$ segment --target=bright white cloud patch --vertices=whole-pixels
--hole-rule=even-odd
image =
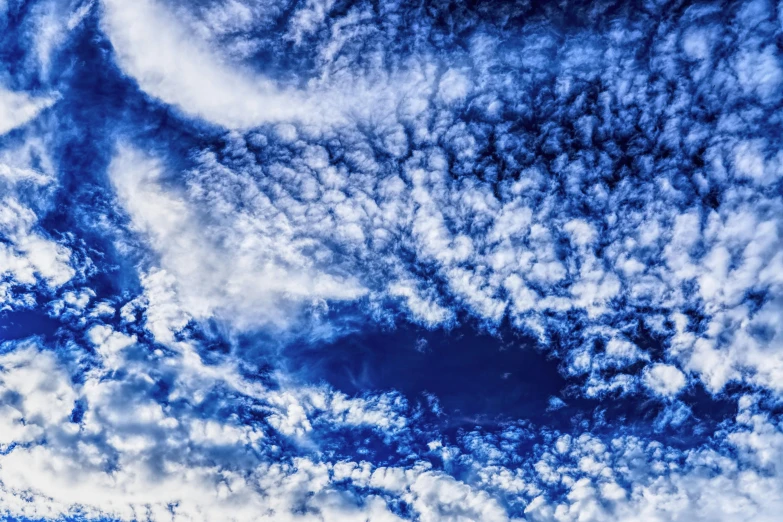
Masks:
[[[186,112],[228,127],[248,128],[267,122],[313,114],[318,108],[295,92],[283,92],[276,88],[273,82],[232,65],[215,50],[211,49],[184,25],[162,4],[153,0],[130,2],[112,0],[104,2],[103,24],[123,69],[137,81],[141,89],[164,101],[178,106]]]
[[[430,88],[434,89],[434,63],[411,63],[417,70],[401,72],[377,71],[367,74],[344,69],[313,78],[302,88],[287,87],[257,72],[246,63],[232,59],[232,54],[242,56],[245,39],[235,42],[239,49],[226,46],[219,39],[222,33],[233,33],[226,18],[243,17],[243,8],[236,2],[225,5],[224,10],[208,11],[207,20],[190,20],[190,16],[178,16],[162,2],[150,0],[129,3],[118,0],[104,1],[102,24],[112,44],[119,66],[148,94],[180,109],[185,113],[230,129],[245,130],[269,123],[294,122],[318,128],[349,124],[357,117],[387,118],[403,105],[405,111],[419,111],[426,106]],[[445,103],[464,101],[468,88],[466,77],[454,72],[441,81],[440,93]],[[299,40],[328,8],[317,3],[310,9],[299,10],[292,21],[293,40]],[[400,147],[393,141],[406,139],[399,128],[396,135],[388,137],[390,147]],[[262,20],[265,6],[244,14]],[[252,29],[244,23],[232,29]],[[220,45],[208,45],[216,37]]]
[[[167,190],[162,162],[126,146],[120,145],[108,171],[121,203],[131,217],[133,227],[150,243],[160,257],[162,268],[174,277],[180,301],[187,312],[196,318],[205,319],[215,314],[225,318],[241,328],[260,325],[285,326],[294,321],[301,307],[314,305],[323,300],[353,300],[362,296],[366,291],[356,280],[346,275],[333,275],[320,270],[317,261],[306,256],[303,251],[310,247],[309,242],[286,233],[286,224],[280,220],[266,220],[264,214],[254,215],[252,207],[241,213],[211,213],[209,208],[201,209],[188,199],[188,194]],[[218,194],[214,194],[203,194],[211,198]]]
[[[0,85],[0,135],[4,134],[25,124],[34,118],[43,110],[51,106],[55,101],[55,97],[36,97],[24,92],[15,92],[4,88]]]
[[[656,364],[649,367],[643,378],[646,386],[656,393],[668,397],[672,397],[682,390],[686,383],[685,375],[679,369],[674,366],[666,364]]]

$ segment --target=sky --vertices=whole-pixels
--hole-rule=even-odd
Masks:
[[[0,519],[25,521],[528,522],[774,522],[783,514],[783,2],[590,1],[268,0],[0,0]]]

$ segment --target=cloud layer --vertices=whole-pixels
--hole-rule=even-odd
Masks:
[[[776,520],[783,507],[783,429],[778,405],[783,387],[783,151],[780,134],[783,74],[780,48],[783,6],[759,0],[720,5],[671,2],[477,5],[446,2],[234,1],[43,1],[0,3],[4,53],[0,67],[0,351],[0,510],[9,517],[139,520],[418,520],[423,521]],[[354,378],[362,393],[348,393],[302,362],[319,359],[319,350],[347,350],[352,334],[409,331],[416,342],[398,349],[429,353],[427,337],[473,329],[498,341],[453,345],[486,354],[474,370],[445,361],[432,370],[451,382],[515,378],[515,367],[489,378],[494,351],[526,348],[557,365],[564,389],[541,386],[542,422],[507,414],[471,417],[427,391],[415,397],[372,383],[372,371]],[[631,405],[618,417],[614,404]]]

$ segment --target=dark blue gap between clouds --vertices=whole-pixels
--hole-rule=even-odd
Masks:
[[[559,370],[560,361],[546,354],[530,339],[507,327],[493,335],[469,323],[453,329],[428,330],[405,322],[394,328],[382,328],[369,320],[363,329],[327,343],[296,341],[285,347],[279,365],[305,383],[324,382],[350,396],[399,391],[412,403],[420,402],[432,411],[431,397],[438,400],[432,419],[444,428],[460,429],[478,425],[490,427],[516,420],[523,420],[565,431],[578,428],[610,432],[620,426],[648,434],[657,417],[665,412],[666,402],[634,395],[609,397],[602,400],[585,398],[568,392],[579,381],[564,377]],[[691,444],[710,436],[720,423],[732,417],[736,411],[734,403],[726,398],[710,396],[699,384],[687,390],[681,398],[692,410],[692,418],[678,426],[669,426],[659,430],[675,443]],[[42,310],[21,310],[0,313],[0,342],[15,341],[36,336],[48,343],[72,336],[67,314],[62,320],[51,317]],[[230,342],[213,329],[210,336],[199,335],[200,326],[190,323],[190,337],[203,340],[205,359],[218,359],[229,351]],[[277,365],[267,360],[263,350],[240,350],[237,356],[250,355],[252,364],[263,374],[256,375],[268,384],[275,385],[269,377]],[[555,409],[548,407],[551,396],[561,398],[566,405]]]
[[[296,341],[284,348],[282,366],[305,382],[323,382],[351,396],[399,390],[410,402],[428,404],[427,396],[436,397],[441,411],[438,421],[445,428],[459,429],[474,426],[499,426],[515,420],[525,420],[535,424],[569,432],[573,429],[589,429],[612,434],[619,428],[646,435],[657,432],[673,445],[691,445],[710,437],[719,424],[736,414],[736,404],[724,396],[711,396],[699,383],[686,390],[680,398],[691,408],[691,417],[681,424],[654,426],[655,421],[671,407],[669,403],[643,394],[609,395],[598,399],[584,398],[580,392],[582,380],[565,377],[560,370],[561,361],[544,352],[534,340],[521,334],[507,323],[493,334],[467,320],[455,328],[430,330],[411,323],[400,322],[393,329],[368,322],[364,328],[327,343]],[[566,404],[558,408],[550,408],[550,397],[559,397]]]
[[[59,320],[48,315],[45,310],[39,309],[34,309],[26,310],[4,311],[0,312],[0,343],[8,341],[17,340],[34,336],[39,336],[45,340],[50,340],[54,338],[61,324]]]

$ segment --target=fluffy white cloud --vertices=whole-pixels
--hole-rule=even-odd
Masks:
[[[0,388],[6,398],[1,406],[3,423],[1,444],[5,451],[13,444],[22,444],[31,442],[44,438],[51,429],[57,432],[63,429],[65,434],[73,434],[78,428],[69,424],[68,419],[73,408],[76,395],[71,387],[68,376],[60,367],[54,355],[48,352],[40,352],[35,343],[30,342],[15,346],[3,345],[4,350],[15,348],[0,355]]]
[[[679,393],[686,384],[685,376],[677,367],[666,364],[657,363],[648,367],[644,375],[643,379],[646,386],[656,393],[668,397],[672,397]]]

